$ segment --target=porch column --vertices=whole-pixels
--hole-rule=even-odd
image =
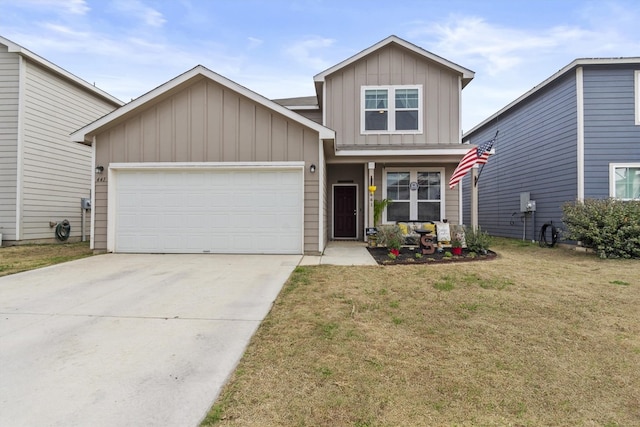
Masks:
[[[368,187],[369,185],[368,191],[368,227],[374,227],[374,203],[375,183],[374,185],[375,162],[368,162]]]
[[[478,168],[476,164],[471,170],[471,178],[470,182],[471,186],[471,226],[473,230],[476,230],[478,226],[478,189],[476,183],[476,179],[478,175]]]

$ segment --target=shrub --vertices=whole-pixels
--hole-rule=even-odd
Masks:
[[[582,202],[567,203],[563,205],[563,221],[567,230],[565,237],[571,240],[581,241],[585,246],[594,249],[601,258],[640,258],[640,201],[622,201],[614,199],[588,199]]]
[[[381,246],[385,246],[391,249],[400,249],[403,243],[404,237],[400,228],[398,225],[383,225],[377,228],[378,244]]]
[[[492,243],[491,236],[487,232],[483,231],[482,231],[480,227],[476,229],[471,228],[465,232],[465,237],[467,248],[470,252],[480,253],[480,254],[484,253],[488,250]]]

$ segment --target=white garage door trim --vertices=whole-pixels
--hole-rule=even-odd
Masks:
[[[300,203],[299,221],[300,236],[294,251],[287,253],[303,253],[304,243],[304,162],[300,161],[293,162],[205,162],[159,163],[112,163],[108,169],[108,183],[107,242],[107,251],[115,252],[118,246],[116,232],[118,228],[117,217],[118,176],[120,172],[155,171],[231,171],[235,172],[250,171],[296,171],[300,173],[299,197]],[[256,226],[253,222],[250,226]]]

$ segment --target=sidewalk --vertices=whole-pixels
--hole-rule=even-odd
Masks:
[[[299,264],[300,266],[309,265],[378,265],[368,252],[366,243],[358,241],[330,241],[325,249],[324,253],[318,256],[304,255]]]

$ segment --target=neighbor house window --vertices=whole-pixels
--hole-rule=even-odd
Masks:
[[[387,222],[406,221],[438,221],[443,217],[444,195],[443,171],[439,169],[410,169],[390,168],[385,171],[383,195],[392,202],[387,206],[385,218]]]
[[[622,200],[640,200],[640,164],[610,164],[610,196]]]
[[[422,100],[422,86],[370,86],[362,88],[362,106],[361,129],[362,133],[422,133],[422,114],[421,110]]]

